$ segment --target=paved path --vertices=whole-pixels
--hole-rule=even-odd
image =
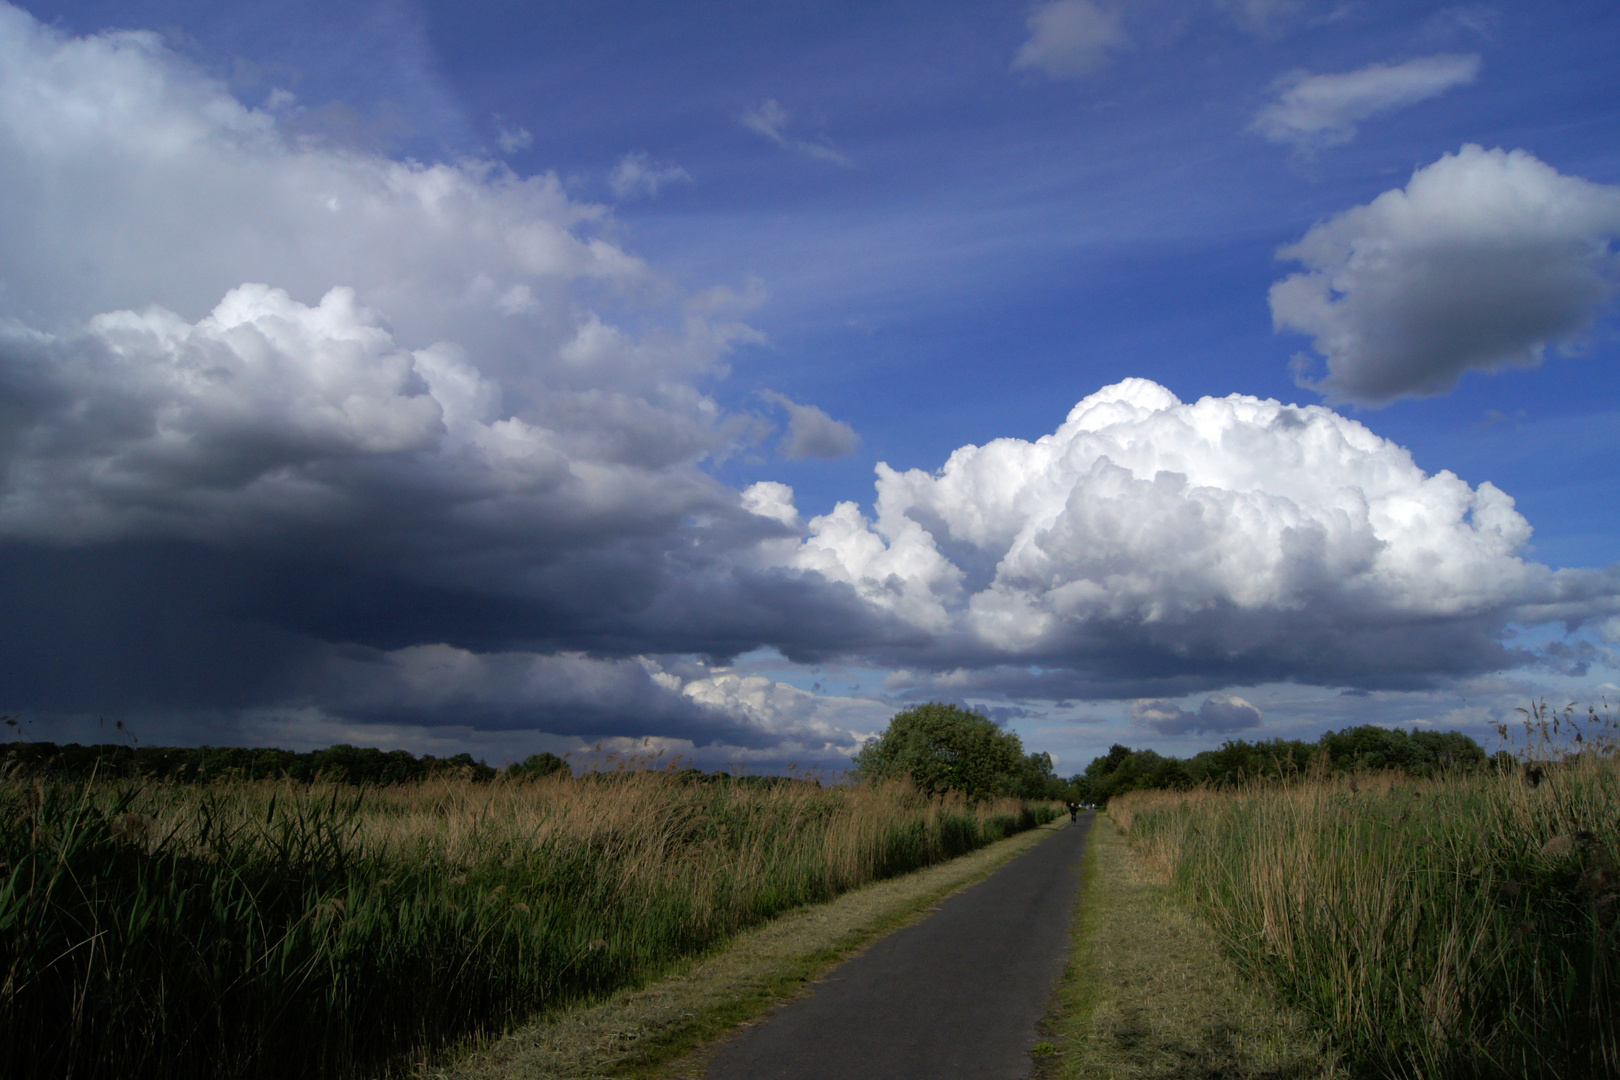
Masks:
[[[1077,825],[1062,828],[979,883],[943,901],[933,915],[884,938],[816,983],[812,995],[789,1004],[719,1049],[706,1074],[710,1080],[1017,1080],[1032,1070],[1028,1050],[1039,1039],[1035,1030],[1066,957],[1070,916],[1078,893],[1078,866],[1094,814],[1085,813]]]

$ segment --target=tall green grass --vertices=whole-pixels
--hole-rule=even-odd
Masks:
[[[1394,1077],[1579,1077],[1620,1075],[1620,861],[1620,760],[1586,749],[1567,758],[1494,772],[1421,781],[1392,776],[1325,778],[1293,786],[1256,786],[1240,792],[1136,793],[1110,802],[1109,812],[1143,854],[1207,915],[1233,955],[1316,1017],[1364,1072]]]
[[[1015,802],[972,806],[895,786],[865,789],[689,784],[661,774],[631,773],[608,779],[479,785],[445,780],[373,790],[251,782],[195,788],[0,780],[0,1076],[26,1077],[346,1077],[390,1071],[438,1046],[568,1001],[633,983],[755,921],[873,880],[951,857],[1053,816]]]

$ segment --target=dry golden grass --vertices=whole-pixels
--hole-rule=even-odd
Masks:
[[[925,799],[903,782],[826,789],[809,783],[766,785],[682,784],[665,772],[627,769],[600,780],[559,778],[481,784],[450,778],[357,792],[347,785],[256,781],[154,788],[140,801],[140,838],[150,846],[172,839],[188,846],[202,827],[254,831],[277,803],[282,809],[361,804],[343,843],[378,858],[417,861],[427,855],[454,873],[488,863],[491,846],[515,845],[534,850],[560,843],[591,848],[610,856],[626,887],[682,883],[695,895],[719,902],[718,891],[751,896],[788,862],[815,855],[833,894],[879,876],[885,835],[901,817],[924,833],[936,833],[943,818],[968,818],[981,828],[997,819],[1017,819],[1025,804],[1011,797],[972,804],[955,793]],[[207,818],[197,812],[205,799],[211,809]]]
[[[924,797],[905,785],[823,788],[810,783],[694,779],[686,774],[628,771],[603,777],[489,784],[451,778],[378,789],[268,782],[191,785],[32,782],[0,778],[0,1075],[106,1077],[239,1076],[243,1079],[366,1075],[535,1014],[630,987],[781,913],[960,855],[1052,817],[1053,808]]]

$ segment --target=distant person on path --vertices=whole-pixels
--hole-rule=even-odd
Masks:
[[[1071,823],[1077,822],[1077,815],[1080,808],[1080,804],[1070,801],[1066,804],[1071,816]]]

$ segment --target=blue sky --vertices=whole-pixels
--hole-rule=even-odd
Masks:
[[[1117,740],[1185,754],[1235,736],[1307,735],[1358,722],[1430,724],[1481,733],[1535,696],[1615,697],[1620,578],[1614,237],[1620,232],[1620,105],[1610,60],[1620,14],[1602,2],[1538,6],[1061,0],[1029,5],[249,5],[36,3],[6,10],[0,172],[19,193],[0,225],[7,489],[0,496],[0,590],[43,629],[0,659],[0,709],[29,719],[36,737],[81,737],[101,714],[137,722],[149,741],[379,744],[507,757],[604,743],[763,769],[841,756],[910,700],[962,699],[1005,719],[1067,771]]]

